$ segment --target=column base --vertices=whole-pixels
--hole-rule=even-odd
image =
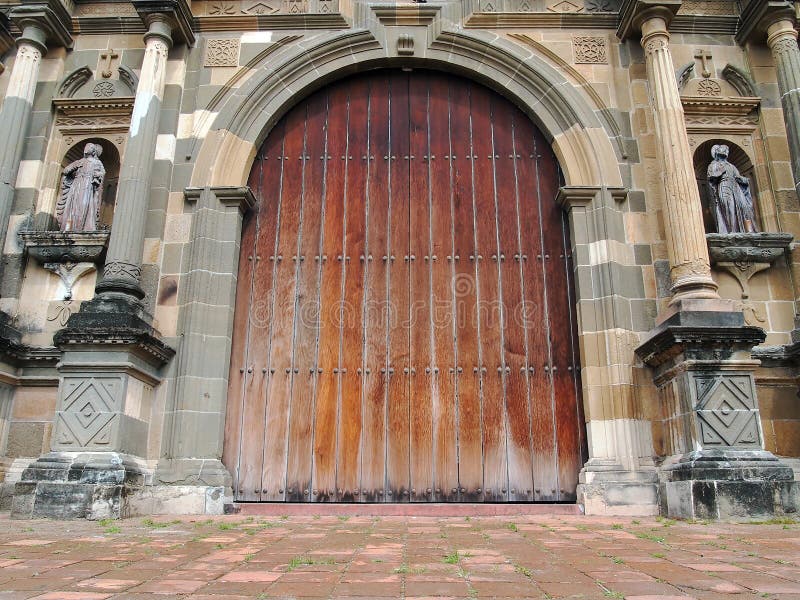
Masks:
[[[84,518],[90,520],[128,516],[128,497],[144,488],[147,471],[146,464],[136,457],[114,452],[52,452],[44,455],[29,465],[23,472],[20,481],[15,484],[10,517],[20,519],[41,518],[74,519]]]
[[[675,463],[662,469],[662,495],[665,513],[670,517],[689,519],[738,519],[769,518],[796,514],[800,509],[800,482],[794,481],[794,470],[769,452],[762,450],[708,449],[685,454]]]
[[[653,516],[659,514],[659,496],[658,475],[655,466],[648,466],[633,470],[626,469],[617,462],[591,458],[580,472],[577,494],[577,502],[583,505],[585,515],[630,516]]]
[[[154,476],[155,482],[171,486],[200,486],[223,487],[230,491],[232,487],[232,478],[230,473],[219,459],[186,458],[180,459],[163,459],[159,462]]]

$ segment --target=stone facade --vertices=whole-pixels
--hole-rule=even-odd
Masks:
[[[99,518],[148,513],[219,513],[230,499],[231,477],[221,462],[242,219],[255,201],[246,183],[257,150],[275,123],[293,104],[325,84],[358,70],[400,66],[443,70],[478,80],[517,103],[547,136],[559,161],[564,179],[558,201],[569,217],[589,459],[582,469],[578,500],[589,514],[657,514],[714,517],[773,514],[796,510],[800,502],[791,467],[800,456],[800,333],[796,327],[800,298],[800,257],[792,240],[800,234],[800,114],[797,103],[800,57],[793,6],[785,0],[443,0],[417,4],[361,0],[142,0],[115,3],[83,2],[68,9],[58,0],[0,1],[0,232],[4,238],[0,296],[0,505],[16,515]],[[103,145],[109,179],[101,218],[111,228],[103,263],[64,251],[50,259],[39,234],[53,230],[60,171],[74,151],[90,140]],[[731,146],[731,161],[751,180],[762,237],[714,240],[703,212],[704,172],[714,142]]]

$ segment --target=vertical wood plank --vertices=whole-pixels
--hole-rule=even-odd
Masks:
[[[410,469],[409,381],[411,377],[409,359],[409,329],[408,325],[410,268],[409,245],[409,162],[405,157],[409,156],[409,129],[408,74],[391,70],[389,77],[390,116],[389,121],[389,150],[386,161],[389,168],[389,253],[395,260],[390,259],[388,300],[389,304],[388,344],[390,367],[387,400],[388,417],[387,438],[387,474],[384,500],[397,502],[408,501]]]
[[[361,469],[362,489],[361,500],[367,502],[382,502],[385,482],[386,432],[386,396],[388,376],[387,365],[387,275],[389,267],[388,230],[388,169],[383,157],[388,154],[388,130],[389,114],[388,77],[384,72],[370,78],[369,104],[366,115],[369,125],[368,155],[375,158],[369,161],[367,181],[366,212],[367,246],[374,259],[368,266],[365,279],[364,322],[364,361],[371,374],[365,378],[363,413],[363,436]]]
[[[502,361],[502,322],[497,231],[495,163],[499,160],[492,147],[491,108],[491,96],[486,88],[475,86],[472,98],[471,116],[473,127],[474,198],[476,214],[477,253],[475,259],[478,275],[478,299],[479,303],[478,326],[482,367],[481,380],[483,420],[484,472],[484,499],[488,501],[506,501],[508,497],[508,478],[503,381],[505,366]]]
[[[428,123],[430,74],[420,74],[409,78],[408,99],[410,116],[408,165],[410,226],[409,259],[410,280],[408,324],[409,332],[409,360],[411,371],[409,381],[410,445],[410,471],[411,501],[426,501],[430,499],[427,490],[432,489],[434,480],[433,441],[432,383],[434,377],[431,350],[432,341],[431,320],[431,271],[438,258],[431,248],[431,216],[432,202],[428,164],[425,158],[430,153]]]
[[[313,490],[311,478],[312,470],[312,450],[314,441],[313,416],[315,412],[316,355],[319,324],[319,269],[312,256],[320,253],[323,215],[325,208],[322,203],[324,193],[323,168],[325,163],[317,158],[325,152],[327,101],[327,94],[320,93],[313,96],[306,104],[306,141],[304,151],[294,160],[303,163],[303,194],[301,210],[300,241],[297,253],[292,257],[297,265],[296,309],[295,314],[293,350],[293,372],[290,431],[287,476],[287,484],[293,491],[288,498],[296,502],[309,501]],[[320,427],[335,427],[335,423],[323,423]]]
[[[223,462],[232,474],[235,500],[244,500],[250,486],[240,476],[240,461],[244,458],[246,465],[252,462],[253,456],[243,456],[241,450],[246,378],[247,379],[249,318],[252,295],[255,243],[258,226],[258,214],[262,201],[263,153],[268,153],[277,144],[280,152],[282,137],[272,138],[271,145],[266,145],[255,161],[249,179],[249,185],[259,203],[257,208],[246,216],[243,224],[241,240],[231,350],[231,363],[228,381],[228,398],[223,445]],[[260,483],[260,464],[256,464],[256,469]],[[281,163],[275,162],[278,167]]]
[[[457,413],[455,375],[451,370],[456,367],[454,340],[454,318],[455,310],[452,282],[455,275],[453,237],[453,195],[451,163],[446,157],[450,154],[450,118],[449,97],[452,80],[438,75],[430,77],[429,89],[430,105],[428,116],[430,139],[428,173],[431,189],[431,217],[432,254],[439,258],[431,263],[432,277],[433,343],[433,373],[431,393],[434,445],[434,461],[435,481],[428,498],[440,502],[458,499],[450,490],[458,488]],[[460,90],[457,86],[453,91],[458,94]]]
[[[340,316],[342,305],[342,287],[345,264],[331,258],[348,252],[344,251],[345,185],[346,166],[339,157],[347,151],[347,128],[348,108],[346,88],[339,85],[331,88],[328,95],[324,152],[310,158],[323,166],[324,187],[322,249],[313,258],[313,266],[320,271],[319,320],[316,402],[314,418],[314,449],[312,483],[312,501],[329,502],[338,500],[336,475],[339,404],[340,373],[343,368],[340,358]],[[351,376],[355,380],[355,369]]]
[[[450,93],[450,146],[448,158],[453,173],[454,189],[453,202],[455,218],[454,247],[455,279],[453,283],[456,307],[456,331],[457,365],[454,370],[456,375],[458,400],[459,486],[455,491],[451,489],[451,499],[470,502],[483,500],[483,466],[482,419],[480,393],[480,366],[476,323],[478,318],[476,260],[470,260],[470,256],[475,256],[475,216],[473,212],[473,194],[472,151],[473,137],[470,119],[470,105],[475,86],[469,85],[458,94]]]
[[[573,303],[569,293],[567,249],[562,210],[555,202],[558,186],[558,176],[556,162],[551,150],[539,137],[537,145],[539,149],[538,165],[540,182],[540,201],[542,222],[546,224],[543,230],[550,330],[553,390],[556,427],[558,474],[558,500],[571,501],[576,499],[577,476],[582,464],[580,449],[578,404],[579,400],[574,378],[572,336]]]
[[[343,491],[339,499],[348,502],[358,501],[360,497],[360,480],[362,424],[362,397],[365,378],[379,377],[379,370],[375,375],[364,360],[364,281],[368,271],[376,264],[374,256],[366,251],[366,197],[366,180],[370,162],[370,150],[367,145],[369,126],[369,83],[361,77],[347,87],[348,122],[345,146],[333,153],[335,163],[346,172],[345,186],[342,200],[345,214],[345,238],[341,254],[353,256],[368,255],[367,264],[344,264],[344,300],[340,317],[341,339],[340,367],[358,375],[358,368],[362,371],[361,376],[348,376],[341,379],[341,408],[339,420],[339,446],[337,458],[337,487]]]
[[[540,218],[540,190],[542,183],[537,167],[537,133],[531,122],[524,117],[514,121],[515,146],[519,149],[521,157],[516,164],[519,181],[521,229],[525,302],[524,319],[527,332],[529,360],[534,370],[529,376],[532,428],[534,501],[553,501],[558,499],[557,458],[552,383],[549,370],[550,354],[550,323],[547,310],[548,296],[546,292],[545,263],[542,235],[543,224]]]
[[[255,269],[248,327],[248,358],[246,367],[247,383],[245,390],[242,420],[243,435],[239,471],[242,477],[243,500],[258,500],[262,498],[264,487],[262,479],[263,443],[266,421],[266,408],[265,399],[269,376],[268,370],[269,346],[271,337],[273,282],[273,263],[268,260],[275,252],[277,225],[279,218],[282,163],[276,159],[282,152],[282,136],[276,135],[275,142],[268,145],[262,163],[262,173],[260,194],[261,202],[258,208],[258,225],[254,251],[250,262]]]
[[[283,155],[278,157],[282,164],[282,185],[280,218],[277,250],[274,255],[274,291],[272,310],[272,335],[269,354],[269,378],[266,399],[266,430],[262,441],[263,463],[263,486],[262,499],[273,501],[287,499],[286,476],[289,424],[291,417],[290,407],[293,360],[292,346],[295,309],[296,264],[291,257],[297,253],[302,186],[303,164],[298,158],[303,152],[305,133],[305,106],[293,108],[285,118],[285,127]]]
[[[519,231],[518,194],[515,166],[517,159],[517,150],[514,145],[512,120],[515,112],[505,99],[495,96],[492,99],[492,124],[495,165],[496,194],[500,248],[499,262],[501,271],[503,320],[503,361],[505,365],[506,430],[507,438],[509,485],[509,500],[520,502],[533,501],[533,494],[530,415],[528,392],[527,346],[524,323],[522,319],[523,295],[522,267]]]

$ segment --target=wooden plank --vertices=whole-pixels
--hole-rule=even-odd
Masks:
[[[345,87],[338,85],[331,88],[328,95],[326,126],[327,135],[324,152],[310,158],[323,166],[324,188],[322,246],[320,253],[315,254],[313,263],[320,273],[319,326],[316,401],[314,420],[314,450],[312,482],[312,500],[320,502],[337,501],[340,496],[337,491],[337,435],[339,431],[339,393],[342,368],[350,374],[347,378],[356,380],[355,370],[346,369],[340,359],[343,282],[345,263],[333,259],[336,255],[349,254],[349,248],[344,252],[345,184],[346,166],[339,156],[347,152],[348,93]]]
[[[430,137],[428,168],[431,191],[431,226],[432,254],[438,257],[432,264],[433,350],[434,375],[432,380],[431,395],[434,443],[433,456],[435,481],[429,498],[439,502],[458,499],[450,490],[458,488],[457,412],[455,375],[451,370],[456,366],[454,340],[454,303],[452,282],[455,275],[453,238],[452,175],[449,161],[445,157],[450,154],[449,103],[450,86],[459,84],[438,75],[430,78],[428,122]],[[457,94],[461,91],[457,87],[452,91]]]
[[[479,315],[478,325],[482,368],[481,379],[483,424],[484,480],[484,500],[489,501],[508,501],[508,478],[503,381],[505,366],[502,361],[502,320],[499,275],[499,252],[497,234],[495,163],[499,159],[492,146],[491,111],[491,94],[485,87],[474,85],[471,103],[471,115],[473,131],[474,201],[477,218],[476,222],[478,289]]]
[[[365,379],[362,413],[363,417],[361,474],[362,488],[361,500],[367,502],[382,501],[385,482],[386,428],[387,354],[387,275],[389,267],[388,230],[388,166],[382,157],[388,153],[388,123],[389,115],[388,92],[388,80],[385,74],[379,74],[369,80],[369,103],[367,112],[363,113],[367,123],[360,126],[368,130],[368,155],[375,158],[369,161],[365,210],[368,252],[374,255],[374,261],[368,265],[365,280],[364,311],[364,361],[370,373]],[[355,131],[359,126],[351,124],[351,130]]]
[[[364,378],[376,376],[371,369],[368,375],[363,353],[363,325],[364,279],[366,271],[376,264],[374,255],[366,253],[365,239],[366,179],[369,162],[367,126],[369,87],[364,77],[348,83],[347,135],[344,147],[332,153],[334,164],[346,174],[342,203],[345,215],[345,232],[344,245],[340,254],[371,257],[366,264],[346,264],[344,268],[344,301],[340,315],[341,342],[340,367],[347,369],[348,376],[341,379],[341,407],[339,419],[339,446],[337,458],[337,486],[341,491],[340,500],[348,502],[358,501],[360,497],[361,439],[362,433],[362,398]],[[361,376],[351,376],[359,370],[363,370]]]
[[[289,500],[298,502],[310,500],[313,490],[311,483],[313,436],[313,416],[315,412],[315,391],[317,360],[317,338],[319,327],[319,266],[312,258],[321,251],[323,181],[324,161],[320,161],[318,157],[325,152],[327,101],[327,94],[317,93],[306,102],[306,119],[305,150],[295,157],[290,156],[290,161],[295,160],[303,164],[303,192],[298,251],[292,258],[297,265],[296,307],[294,323],[293,360],[293,372],[287,477],[287,485],[292,492],[288,495]],[[336,427],[334,422],[321,423],[320,427]]]
[[[518,188],[515,169],[518,154],[514,145],[512,121],[515,110],[505,99],[495,95],[492,99],[492,132],[495,160],[496,199],[497,203],[503,314],[503,361],[506,367],[505,383],[506,426],[509,482],[509,500],[518,502],[533,501],[532,459],[529,398],[528,393],[527,343],[521,309],[524,303],[519,224]]]
[[[266,391],[269,379],[268,364],[271,333],[274,262],[267,259],[275,253],[277,222],[280,209],[281,171],[282,162],[275,159],[282,153],[283,137],[279,129],[273,141],[266,145],[262,170],[257,236],[251,263],[255,268],[248,324],[248,340],[247,381],[242,422],[243,434],[239,470],[243,500],[260,500],[263,494],[262,463],[263,444],[266,422]]]
[[[538,148],[536,142],[538,133],[532,123],[522,115],[517,114],[514,118],[514,142],[521,156],[516,165],[520,197],[521,243],[525,300],[524,319],[527,333],[529,361],[534,370],[529,376],[532,430],[534,501],[553,501],[558,499],[557,462],[552,382],[550,377],[549,328],[544,260],[544,250],[542,244],[542,232],[543,224],[540,218],[540,189],[543,184],[537,169]]]
[[[409,246],[410,259],[409,302],[408,324],[409,330],[409,362],[411,370],[409,381],[410,455],[410,501],[429,501],[432,497],[426,492],[434,486],[432,385],[433,377],[431,316],[431,268],[439,260],[431,248],[431,223],[432,197],[430,193],[428,163],[424,157],[430,154],[428,122],[430,112],[428,96],[430,74],[418,74],[409,78],[409,154],[403,157],[407,159],[409,178],[410,241]]]
[[[563,212],[554,200],[558,191],[558,177],[556,160],[550,149],[539,136],[537,143],[539,157],[537,163],[540,182],[540,199],[542,210],[543,233],[550,327],[552,374],[554,393],[558,470],[558,501],[575,501],[576,495],[577,477],[582,464],[580,430],[583,426],[579,419],[578,406],[580,398],[576,387],[573,346],[573,301],[569,292],[569,260]]]
[[[389,278],[389,305],[390,309],[388,329],[389,373],[387,400],[388,423],[387,434],[387,463],[386,490],[384,500],[398,502],[407,501],[410,488],[410,460],[409,383],[410,378],[409,349],[409,329],[408,325],[410,265],[409,248],[409,166],[404,157],[409,155],[409,127],[408,74],[391,70],[389,77],[390,116],[389,121],[389,149],[386,160],[389,170],[389,253],[395,260],[390,259]]]
[[[272,328],[269,364],[270,375],[266,397],[266,431],[262,442],[263,452],[262,500],[277,501],[287,499],[286,476],[292,373],[292,358],[293,326],[295,311],[296,262],[292,261],[292,256],[297,254],[300,207],[302,195],[302,181],[303,161],[297,160],[304,148],[305,128],[305,106],[295,108],[284,117],[285,129],[282,161],[281,206],[277,250],[273,256],[275,265]]]
[[[231,363],[228,381],[228,397],[223,446],[223,462],[233,476],[234,498],[238,500],[244,500],[247,492],[253,485],[241,485],[240,472],[241,450],[245,394],[249,323],[249,318],[252,295],[255,243],[258,225],[258,213],[263,203],[262,195],[263,191],[262,181],[264,160],[260,153],[254,163],[248,182],[250,187],[257,199],[257,208],[246,216],[243,225],[241,238],[231,350]],[[244,457],[246,463],[251,463],[252,456]],[[260,463],[257,467],[260,490]]]
[[[457,365],[454,369],[456,374],[458,404],[459,488],[450,490],[451,496],[448,500],[470,502],[483,501],[483,473],[482,424],[480,393],[480,369],[476,321],[478,309],[476,283],[477,279],[476,262],[468,257],[475,255],[475,217],[473,212],[472,151],[473,138],[470,120],[470,102],[474,85],[465,89],[458,85],[458,93],[450,93],[450,152],[447,157],[453,173],[454,189],[453,201],[454,213],[454,249],[455,279],[453,283],[456,307],[456,331]]]

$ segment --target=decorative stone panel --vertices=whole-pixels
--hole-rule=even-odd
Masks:
[[[589,36],[575,36],[573,39],[573,46],[575,63],[582,64],[608,64],[606,41],[605,37]]]
[[[751,374],[718,373],[691,374],[692,384],[696,398],[696,411],[700,442],[705,447],[761,447],[761,439],[758,421],[758,411],[755,399],[754,382]]]
[[[120,377],[102,378],[71,378],[65,378],[62,385],[63,403],[62,409],[57,413],[56,436],[56,444],[61,447],[92,448],[108,448],[112,443],[120,406],[122,402],[123,382]]]
[[[224,38],[222,39],[209,39],[206,44],[204,63],[204,67],[234,67],[238,66],[240,43],[239,38]]]

